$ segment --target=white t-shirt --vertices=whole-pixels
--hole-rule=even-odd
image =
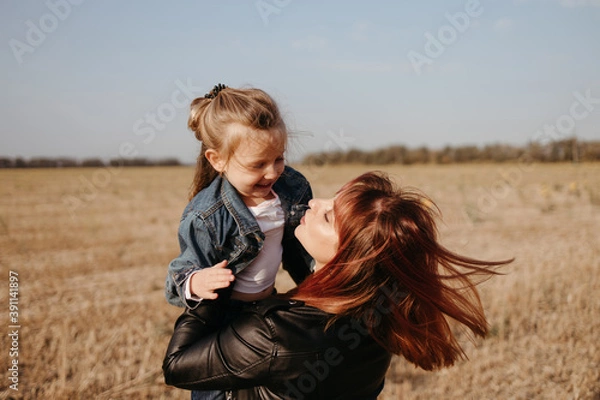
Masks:
[[[265,239],[262,250],[249,266],[236,275],[235,291],[242,293],[257,293],[266,289],[275,283],[275,279],[281,262],[283,249],[282,245],[285,217],[280,200],[276,193],[272,192],[275,197],[273,199],[267,200],[256,206],[252,207],[248,207],[251,213],[254,215],[261,230],[265,235]],[[203,300],[196,296],[192,295],[190,286],[191,278],[191,274],[185,284],[185,295],[187,299],[198,301]]]
[[[256,219],[261,230],[265,235],[265,240],[262,249],[256,258],[245,268],[236,275],[235,291],[243,293],[257,293],[262,291],[273,285],[281,262],[283,249],[282,242],[285,221],[284,214],[279,197],[273,191],[274,199],[267,200],[254,207],[249,207],[249,209]]]

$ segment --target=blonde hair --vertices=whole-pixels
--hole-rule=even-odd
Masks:
[[[190,190],[190,200],[200,191],[209,185],[219,174],[205,157],[206,150],[213,149],[217,151],[228,161],[243,139],[243,135],[226,133],[226,127],[230,124],[236,123],[256,131],[267,132],[273,136],[276,143],[281,144],[284,150],[287,144],[287,130],[276,102],[265,92],[257,88],[239,89],[224,87],[217,87],[205,96],[194,99],[191,104],[188,125],[189,129],[193,131],[196,137],[202,144],[200,153],[197,159],[195,175]]]

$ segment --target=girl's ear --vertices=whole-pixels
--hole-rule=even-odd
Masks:
[[[226,160],[222,157],[218,151],[214,149],[209,149],[205,151],[205,156],[206,158],[215,170],[220,173],[223,173],[225,169],[226,164]]]

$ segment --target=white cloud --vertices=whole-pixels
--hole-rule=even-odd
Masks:
[[[578,7],[584,7],[589,6],[600,7],[600,0],[559,0],[560,4],[565,7],[571,8]]]
[[[512,30],[513,26],[514,26],[514,22],[512,19],[508,18],[501,18],[497,20],[496,20],[494,24],[494,30],[498,32],[506,32]]]
[[[328,69],[335,71],[369,72],[379,73],[382,72],[389,72],[395,69],[391,63],[350,61],[326,61],[316,63],[317,67]]]
[[[325,38],[313,35],[311,35],[304,38],[295,40],[292,43],[292,47],[296,49],[306,50],[310,51],[326,49],[327,45],[327,41]]]
[[[449,63],[445,63],[440,65],[439,68],[439,72],[443,74],[450,75],[458,73],[462,73],[466,72],[466,68],[465,68],[464,64],[456,62],[453,62]]]
[[[515,0],[516,3],[524,3],[533,1],[549,3],[551,2],[556,3],[563,7],[569,8],[584,7],[600,7],[600,0]]]
[[[354,41],[364,43],[368,42],[368,35],[370,23],[366,22],[356,22],[353,26],[351,31],[350,36]]]

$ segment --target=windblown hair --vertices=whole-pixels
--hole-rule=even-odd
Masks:
[[[276,102],[265,92],[257,88],[239,89],[226,87],[218,92],[213,98],[199,97],[193,100],[191,104],[188,125],[189,129],[193,131],[197,139],[202,142],[201,151],[197,158],[196,171],[190,190],[190,200],[201,190],[206,187],[217,177],[218,173],[207,160],[205,156],[206,150],[212,149],[216,150],[229,160],[244,137],[238,134],[226,134],[226,126],[236,123],[251,130],[268,132],[273,135],[278,146],[285,150],[287,142],[287,131]]]
[[[385,174],[370,172],[352,180],[339,191],[334,201],[335,226],[338,234],[339,246],[333,259],[300,284],[290,295],[294,298],[333,314],[330,325],[342,317],[354,318],[363,322],[374,339],[392,353],[402,355],[410,362],[426,370],[449,366],[466,355],[452,332],[448,318],[458,321],[480,337],[488,333],[488,325],[475,285],[498,272],[493,268],[511,262],[511,260],[493,262],[474,259],[453,253],[438,243],[435,220],[439,215],[439,210],[432,201],[415,190],[396,188]],[[479,281],[472,280],[477,274]]]

